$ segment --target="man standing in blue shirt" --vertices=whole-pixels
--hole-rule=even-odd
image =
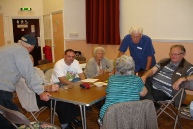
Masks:
[[[133,58],[135,62],[135,72],[141,71],[145,71],[148,70],[154,66],[156,62],[155,59],[154,55],[155,53],[154,47],[153,47],[151,38],[145,35],[143,35],[143,29],[140,27],[131,27],[130,31],[128,32],[131,34],[126,35],[123,40],[121,46],[120,44],[119,53],[119,57],[124,54],[129,47],[130,53],[130,54]]]

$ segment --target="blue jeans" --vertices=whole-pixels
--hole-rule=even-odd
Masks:
[[[9,109],[10,109],[14,110],[19,111],[19,109],[16,104],[12,101],[13,97],[13,93],[11,92],[0,90],[0,105],[1,105]],[[0,114],[0,128],[3,129],[12,129],[14,128],[12,124]]]

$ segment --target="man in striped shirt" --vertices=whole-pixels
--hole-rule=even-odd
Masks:
[[[148,89],[148,93],[144,98],[152,100],[155,102],[160,101],[168,100],[172,98],[178,91],[180,88],[181,87],[175,88],[173,85],[178,79],[182,77],[187,78],[185,77],[193,74],[193,65],[187,61],[185,59],[186,51],[183,45],[174,45],[170,47],[170,52],[169,54],[170,58],[168,58],[164,59],[159,62],[152,68],[145,73],[142,77],[142,79],[145,83],[146,88]],[[180,97],[180,95],[178,95],[175,100],[175,106],[178,106]],[[183,85],[182,83],[180,86]],[[185,99],[185,94],[184,97]]]

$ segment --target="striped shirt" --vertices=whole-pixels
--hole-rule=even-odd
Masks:
[[[139,100],[140,98],[140,94],[138,93],[142,91],[144,86],[143,82],[140,77],[138,77],[134,75],[127,76],[121,75],[113,75],[115,76],[111,76],[108,81],[108,85],[106,91],[107,93],[105,103],[101,109],[100,112],[100,116],[101,120],[103,118],[105,111],[106,113],[107,108],[113,104],[121,102],[125,102]]]
[[[154,77],[153,75],[152,81],[153,87],[154,89],[163,91],[167,96],[172,97],[173,97],[172,92],[172,77],[174,72],[178,67],[179,63],[177,64],[173,64],[170,60],[170,63],[169,63],[165,66],[156,74],[155,75]],[[192,74],[193,70],[193,69],[189,70],[191,69],[187,70],[187,74],[190,75]],[[160,64],[161,63],[157,63],[155,66],[159,68],[161,67]]]

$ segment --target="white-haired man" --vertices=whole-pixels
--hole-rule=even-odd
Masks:
[[[151,38],[145,35],[143,35],[143,29],[140,27],[131,27],[131,28],[128,35],[125,36],[120,46],[119,51],[119,57],[124,54],[127,50],[129,47],[130,53],[130,54],[133,58],[135,62],[135,72],[141,71],[145,71],[148,70],[155,65],[156,61],[155,60],[154,53],[155,55],[154,47],[153,47]]]
[[[30,89],[31,89],[36,93],[39,95],[41,100],[48,101],[49,99],[50,94],[44,91],[48,90],[50,91],[54,91],[58,90],[59,86],[55,85],[54,87],[50,86],[52,85],[44,87],[43,85],[41,86],[39,85],[39,81],[35,75],[34,68],[31,60],[29,56],[29,52],[31,52],[36,44],[36,40],[35,37],[28,35],[24,35],[21,39],[21,43],[15,43],[7,45],[0,47],[0,98],[0,105],[10,109],[19,111],[18,107],[17,106],[12,100],[13,96],[12,92],[14,92],[16,88],[15,87],[17,83],[21,77],[25,78],[26,82]],[[12,128],[11,124],[1,115],[0,116],[0,128],[5,128],[7,129]]]
[[[190,63],[185,59],[186,51],[185,47],[183,45],[177,44],[170,47],[170,49],[169,58],[166,58],[159,61],[154,67],[149,70],[141,77],[148,91],[147,95],[141,99],[149,99],[155,102],[154,104],[155,104],[156,109],[159,109],[160,107],[156,102],[159,101],[163,101],[172,99],[184,85],[185,83],[180,84],[182,80],[184,82],[191,80],[189,76],[193,75],[193,65]],[[176,107],[178,106],[180,101],[181,94],[177,95],[174,101],[174,106]],[[183,96],[183,100],[184,100],[186,95],[184,92]]]

